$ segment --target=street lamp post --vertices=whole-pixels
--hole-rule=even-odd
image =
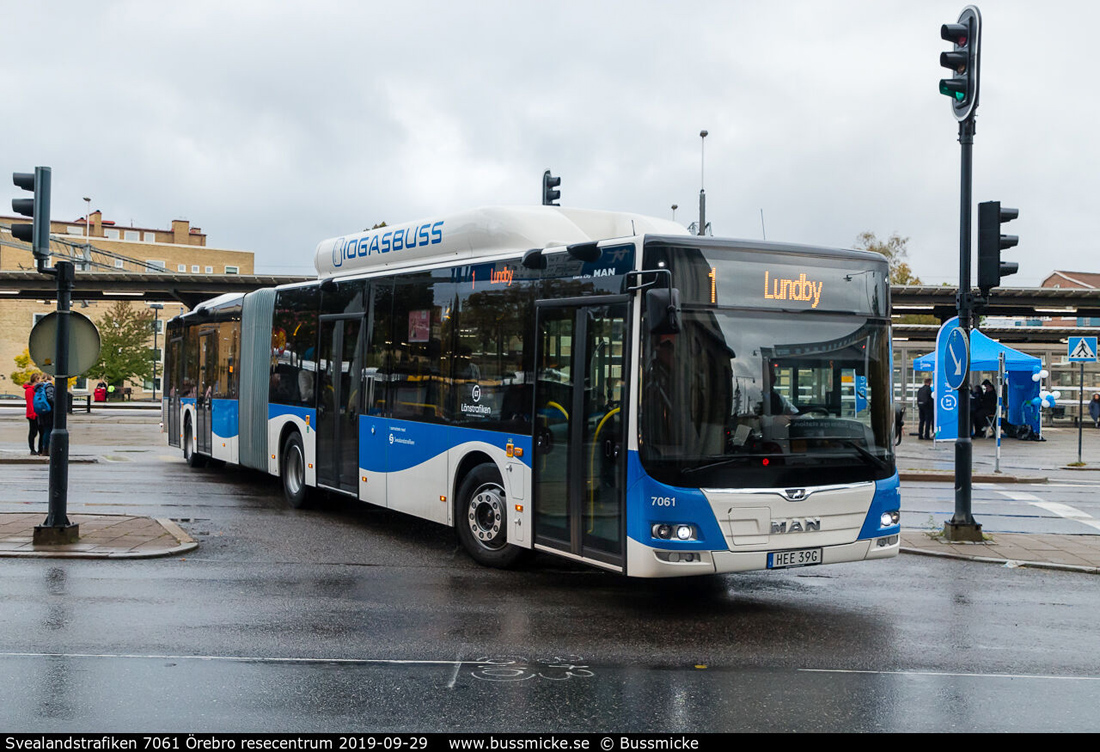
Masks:
[[[701,145],[701,187],[699,199],[699,218],[698,235],[702,236],[706,234],[705,205],[705,190],[704,186],[705,168],[705,139],[709,133],[706,129],[700,131]]]
[[[85,230],[85,245],[84,249],[85,267],[86,269],[89,264],[91,255],[90,252],[90,215],[91,197],[82,197],[86,205]]]
[[[153,329],[154,335],[153,362],[153,375],[152,379],[153,389],[153,398],[155,402],[157,398],[157,386],[156,382],[157,376],[157,366],[159,358],[158,345],[159,311],[163,309],[163,304],[159,303],[150,303],[149,306],[154,312],[154,325]]]

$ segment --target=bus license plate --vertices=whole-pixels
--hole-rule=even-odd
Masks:
[[[768,553],[767,568],[770,569],[814,565],[822,563],[822,549],[818,548],[774,552]]]

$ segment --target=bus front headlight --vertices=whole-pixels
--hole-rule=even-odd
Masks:
[[[693,524],[681,523],[657,523],[652,526],[651,531],[652,537],[663,540],[693,541],[698,539],[696,529]]]

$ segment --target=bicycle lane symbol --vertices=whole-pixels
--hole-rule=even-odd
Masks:
[[[486,681],[509,682],[525,681],[536,678],[554,681],[564,681],[576,678],[589,678],[595,675],[579,656],[567,655],[542,658],[531,661],[524,657],[486,657],[475,661],[480,665],[470,674],[475,678]]]

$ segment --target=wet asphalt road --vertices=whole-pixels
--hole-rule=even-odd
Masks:
[[[757,731],[1100,731],[1100,662],[1095,637],[1100,609],[1095,576],[902,556],[896,560],[675,582],[634,581],[541,556],[518,573],[483,569],[468,560],[447,529],[358,504],[329,499],[315,510],[286,509],[274,480],[240,470],[188,470],[147,420],[125,417],[74,426],[74,448],[97,445],[104,461],[70,468],[70,510],[173,517],[201,544],[185,557],[139,561],[0,560],[0,730],[10,731]],[[0,512],[45,508],[45,466],[4,465]],[[0,445],[14,447],[21,426],[0,414]]]

